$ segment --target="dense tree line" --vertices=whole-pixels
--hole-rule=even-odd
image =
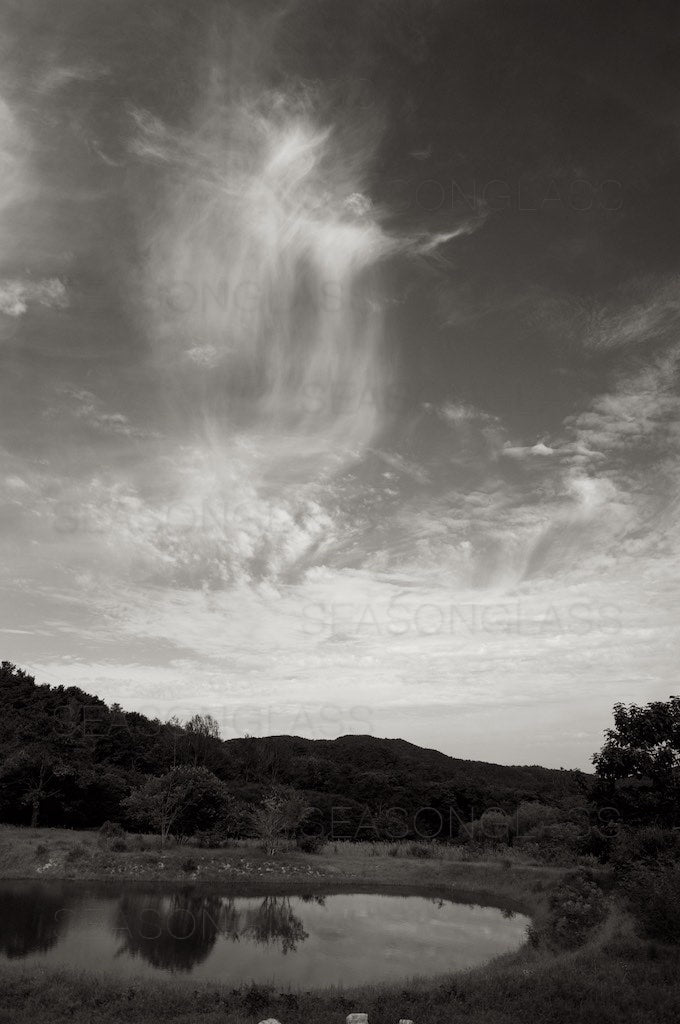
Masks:
[[[389,813],[404,835],[414,834],[440,832],[444,821],[447,833],[491,805],[509,810],[523,800],[556,798],[578,790],[576,775],[536,767],[516,768],[459,760],[397,740],[380,740],[370,736],[347,736],[334,740],[309,740],[297,737],[246,737],[223,741],[211,716],[196,716],[187,723],[159,721],[102,701],[75,687],[38,685],[31,676],[5,661],[0,668],[0,816],[7,822],[95,828],[108,819],[130,825],[144,817],[144,798],[159,792],[159,779],[171,776],[179,787],[182,771],[185,789],[193,772],[192,806],[199,806],[196,785],[212,795],[207,803],[225,813],[234,832],[246,830],[247,809],[262,804],[274,788],[301,791],[312,810],[307,826],[310,832],[328,832],[333,824],[340,837],[373,838]],[[158,818],[158,830],[202,831],[217,826],[217,812],[190,815],[185,809],[170,821]]]
[[[282,821],[281,807],[299,806],[306,834],[344,838],[452,838],[465,831],[466,824],[492,812],[502,823],[509,843],[517,832],[519,819],[507,825],[519,807],[534,828],[557,827],[555,819],[595,798],[616,808],[616,814],[664,824],[676,824],[680,700],[643,709],[615,708],[615,726],[595,761],[597,776],[538,767],[510,767],[458,759],[402,741],[351,735],[332,740],[312,740],[287,736],[220,740],[217,724],[209,715],[196,715],[184,725],[175,719],[164,723],[104,702],[75,687],[37,685],[33,677],[5,661],[0,669],[0,819],[10,823],[90,828],[111,820],[131,828],[145,825],[164,836],[171,834],[241,835],[273,827],[261,815],[268,802]],[[536,805],[546,809],[536,817]]]

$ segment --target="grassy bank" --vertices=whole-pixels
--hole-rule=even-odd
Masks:
[[[221,850],[135,848],[148,840],[126,840],[127,849],[110,850],[92,833],[0,828],[0,874],[6,878],[57,878],[216,883],[243,893],[290,890],[333,891],[386,888],[427,892],[514,907],[533,916],[535,937],[520,950],[474,971],[394,986],[374,986],[350,991],[288,992],[257,986],[236,989],[203,982],[180,984],[169,981],[121,981],[66,971],[28,969],[18,962],[0,968],[0,1024],[58,1024],[63,1021],[87,1024],[254,1024],[271,1016],[287,1024],[342,1024],[350,1011],[368,1012],[370,1024],[392,1024],[409,1017],[417,1024],[608,1024],[673,1024],[680,1018],[680,950],[638,938],[633,923],[609,896],[605,901],[607,913],[575,949],[558,949],[544,938],[556,915],[550,899],[564,881],[565,869],[539,867],[508,858],[482,863],[462,862],[451,850],[434,857],[417,857],[406,844],[397,854],[379,846],[327,846],[323,853],[309,856],[294,849],[269,858],[248,843]]]

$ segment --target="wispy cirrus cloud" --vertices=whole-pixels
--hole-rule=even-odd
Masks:
[[[590,352],[605,353],[640,345],[648,346],[660,341],[672,341],[680,324],[680,280],[676,275],[659,279],[651,277],[634,278],[608,295],[589,299],[561,294],[537,294],[528,296],[527,305],[531,322],[542,326],[566,340],[581,345]]]

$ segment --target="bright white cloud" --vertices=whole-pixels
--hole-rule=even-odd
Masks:
[[[57,278],[51,278],[38,281],[11,279],[0,280],[0,313],[13,317],[22,317],[28,310],[29,306],[33,303],[55,308],[62,308],[66,306],[68,301],[67,291],[62,281]]]

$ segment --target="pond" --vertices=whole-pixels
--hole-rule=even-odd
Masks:
[[[191,887],[163,887],[112,883],[0,881],[0,961],[88,970],[128,979],[169,976],[177,980],[217,982],[232,985],[255,982],[293,989],[311,989],[334,985],[342,987],[381,982],[401,982],[415,975],[426,976],[471,968],[524,943],[529,918],[508,910],[430,897],[373,893],[237,896]]]

